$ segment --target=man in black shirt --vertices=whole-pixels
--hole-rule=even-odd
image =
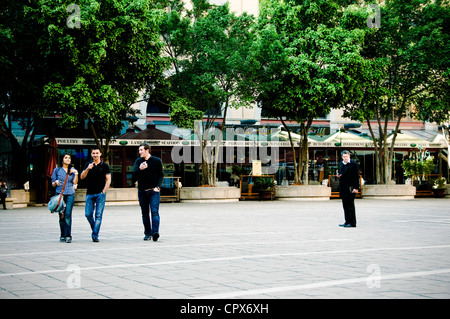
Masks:
[[[86,199],[85,204],[85,215],[92,229],[92,240],[95,242],[99,242],[98,238],[106,199],[106,192],[110,185],[111,181],[111,175],[109,165],[101,160],[101,152],[99,148],[92,148],[91,154],[93,161],[86,163],[84,169],[80,175],[80,179],[86,179],[87,183]],[[95,209],[95,220],[94,217],[94,207]]]
[[[161,159],[150,154],[150,146],[146,143],[142,143],[139,148],[139,153],[140,157],[135,161],[132,173],[132,183],[138,182],[138,196],[142,214],[142,219],[144,226],[144,240],[148,240],[152,237],[153,241],[157,241],[159,237],[159,232],[160,218],[159,214],[160,194],[160,188],[162,184],[164,176],[162,163]],[[150,219],[150,210],[151,212],[151,222]]]

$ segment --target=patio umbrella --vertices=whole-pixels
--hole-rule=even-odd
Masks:
[[[398,132],[397,135],[395,142],[395,147],[401,147],[410,148],[410,147],[419,149],[428,148],[430,143],[428,140],[402,132]],[[389,146],[392,142],[394,134],[390,134],[387,138],[387,142]]]
[[[55,138],[52,138],[49,145],[49,149],[47,161],[46,174],[47,177],[51,177],[54,169],[57,165],[57,150],[58,146]]]
[[[362,137],[354,133],[337,131],[339,132],[334,133],[330,135],[325,139],[322,141],[327,142],[340,143],[344,143],[348,144],[345,146],[352,146],[351,143],[366,143],[371,141],[371,139],[369,138]]]

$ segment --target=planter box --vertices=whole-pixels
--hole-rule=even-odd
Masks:
[[[9,210],[14,209],[14,202],[15,198],[8,198],[8,196],[5,200],[5,204],[6,208],[7,209]],[[0,209],[3,209],[3,207],[0,207]]]
[[[362,197],[368,199],[414,199],[416,192],[416,187],[410,185],[396,184],[394,185],[364,185],[362,189]]]
[[[330,200],[331,192],[331,187],[326,186],[322,185],[293,185],[289,186],[275,186],[275,198],[278,200],[291,201],[314,200]]]
[[[432,191],[435,198],[444,198],[446,195],[447,190],[446,188],[442,189],[434,189],[434,188],[430,191]]]
[[[182,187],[180,191],[180,201],[183,202],[232,202],[239,201],[241,196],[240,189],[235,187]]]
[[[450,198],[450,184],[445,184],[446,190],[447,188],[445,195],[446,198]]]
[[[139,205],[138,197],[136,188],[110,188],[107,192],[105,206],[119,205]],[[85,205],[86,189],[77,189],[75,192],[75,205],[79,206]]]
[[[14,189],[12,190],[11,191],[11,197],[13,200],[13,207],[16,208],[23,208],[33,203],[35,203],[36,199],[36,192],[32,190],[33,191],[26,191],[22,189]]]

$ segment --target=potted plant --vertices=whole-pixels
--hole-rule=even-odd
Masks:
[[[269,177],[259,177],[255,178],[254,187],[254,189],[258,191],[260,199],[273,199],[274,192],[275,180],[271,177],[267,176]]]
[[[419,169],[418,166],[420,163],[420,162],[413,160],[412,160],[407,159],[403,161],[402,166],[404,170],[404,176],[408,178],[411,178],[418,173]]]
[[[444,197],[446,192],[446,187],[444,186],[446,183],[446,179],[443,177],[434,180],[434,184],[432,188],[432,192],[434,193],[434,197]]]
[[[273,190],[275,183],[274,179],[271,177],[258,177],[256,178],[255,179],[255,184],[254,188],[258,190]]]

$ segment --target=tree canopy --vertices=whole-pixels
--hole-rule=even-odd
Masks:
[[[56,112],[61,115],[60,123],[67,127],[75,126],[86,119],[99,145],[103,147],[102,140],[108,140],[119,133],[124,121],[133,111],[129,108],[139,97],[141,91],[160,77],[166,65],[161,55],[162,47],[159,36],[159,27],[163,12],[152,6],[152,1],[129,0],[115,1],[82,1],[78,3],[80,10],[80,28],[70,28],[60,22],[62,16],[66,15],[67,3],[50,6],[41,5],[41,9],[32,11],[43,25],[48,23],[49,37],[43,37],[40,42],[41,47],[47,58],[54,57],[66,65],[62,72],[54,73],[54,80],[47,83],[44,87],[44,98],[55,106]]]
[[[75,6],[71,1],[59,1],[41,0],[20,2],[7,0],[2,12],[11,24],[2,34],[8,39],[6,52],[2,53],[2,71],[12,69],[12,72],[2,74],[2,103],[7,111],[15,112],[19,111],[30,118],[54,116],[58,118],[58,124],[65,128],[74,128],[87,123],[105,156],[108,156],[108,146],[111,139],[119,133],[124,121],[135,111],[129,107],[137,101],[141,92],[161,77],[166,65],[165,58],[161,55],[160,26],[163,13],[152,0],[130,0],[78,1]],[[20,100],[23,96],[26,103]]]
[[[165,50],[170,58],[172,65],[167,80],[167,90],[163,96],[171,106],[171,121],[180,127],[194,128],[193,124],[195,120],[200,120],[202,124],[196,132],[202,143],[203,160],[202,165],[202,184],[214,185],[216,181],[216,174],[219,152],[218,147],[212,148],[208,146],[207,134],[203,134],[217,125],[217,119],[221,118],[221,132],[223,130],[227,115],[228,108],[249,105],[253,97],[245,88],[245,84],[248,79],[247,74],[251,65],[249,54],[253,39],[252,29],[253,23],[253,17],[247,14],[237,15],[231,12],[228,5],[216,6],[205,5],[205,1],[194,1],[193,9],[184,13],[178,11],[170,10],[162,28],[162,35],[166,45]],[[172,1],[172,8],[177,8],[179,1]],[[203,124],[203,116],[207,116]]]
[[[328,114],[332,108],[342,108],[346,117],[368,123],[375,145],[378,184],[390,181],[393,149],[387,142],[389,124],[395,123],[393,144],[401,122],[406,117],[443,124],[450,121],[449,89],[450,85],[450,0],[387,0],[375,5],[365,1],[321,0],[266,0],[260,2],[260,13],[257,19],[247,14],[237,15],[226,5],[211,5],[208,0],[192,0],[192,9],[187,10],[182,0],[81,0],[74,3],[68,0],[5,0],[0,3],[0,103],[1,110],[0,130],[11,142],[14,156],[15,174],[20,181],[25,174],[18,169],[26,167],[27,149],[34,137],[36,118],[55,117],[61,127],[71,128],[88,125],[106,156],[111,139],[119,133],[123,123],[136,112],[129,107],[145,92],[144,98],[168,105],[173,124],[193,129],[195,120],[204,120],[203,132],[220,123],[223,131],[229,107],[247,106],[254,102],[261,106],[265,116],[279,118],[289,132],[288,122],[295,122],[302,126],[303,136],[296,173],[297,183],[307,167],[307,135],[313,119]],[[212,166],[203,166],[203,184],[214,184],[218,150],[210,150],[215,159]],[[12,133],[11,122],[17,119],[25,132],[21,143]],[[372,23],[374,8],[378,15]],[[206,150],[206,140],[201,146]]]
[[[402,120],[407,116],[421,120],[435,121],[440,123],[449,119],[448,89],[450,58],[449,32],[450,10],[448,1],[410,1],[390,0],[380,5],[381,21],[379,28],[367,28],[363,51],[361,53],[365,66],[361,75],[358,90],[363,94],[344,108],[344,116],[363,122],[367,122],[374,142],[377,162],[377,182],[384,184],[390,182],[395,140]],[[367,7],[354,7],[351,13],[354,17],[368,15]],[[396,123],[393,132],[392,144],[388,144],[387,139],[391,132],[388,128],[391,121]],[[346,19],[347,23],[362,24],[361,19]]]
[[[360,54],[362,47],[364,32],[357,28],[347,29],[341,24],[342,12],[341,7],[334,1],[286,1],[268,0],[262,8],[258,22],[257,40],[253,51],[260,66],[259,71],[255,73],[256,99],[261,105],[265,115],[278,118],[285,124],[285,120],[299,123],[302,128],[302,141],[298,166],[293,146],[295,173],[295,182],[300,182],[303,172],[307,172],[307,160],[308,148],[307,135],[313,119],[328,114],[332,108],[343,107],[355,97],[358,79],[363,61]],[[286,129],[290,133],[287,124]],[[307,180],[307,174],[303,180]]]

